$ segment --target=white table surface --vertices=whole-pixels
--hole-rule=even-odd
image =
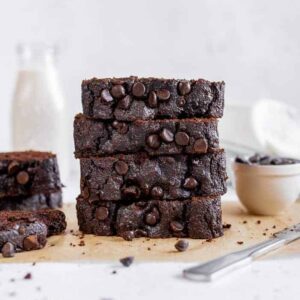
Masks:
[[[70,299],[75,300],[84,299],[88,300],[115,299],[158,299],[215,299],[246,300],[251,299],[255,300],[276,299],[300,300],[300,248],[299,255],[283,258],[276,258],[269,257],[265,260],[257,260],[250,266],[212,283],[202,283],[189,281],[182,277],[182,269],[194,265],[190,263],[134,263],[128,268],[122,267],[118,261],[102,263],[88,262],[60,263],[14,264],[0,264],[0,300],[11,299],[24,299],[28,300],[41,299],[65,300]],[[65,193],[66,201],[74,199],[77,192],[75,185],[70,184]],[[33,279],[27,280],[23,278],[27,273],[31,273]],[[233,195],[231,194],[224,199],[233,199]],[[117,270],[117,274],[112,274],[112,270]]]

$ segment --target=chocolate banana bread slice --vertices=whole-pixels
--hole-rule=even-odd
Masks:
[[[226,192],[226,182],[227,176],[226,171],[225,154],[223,150],[216,150],[213,152],[196,156],[184,155],[150,157],[144,153],[139,153],[132,155],[118,155],[109,157],[95,158],[84,158],[80,160],[81,168],[81,186],[82,196],[90,201],[124,201],[128,200],[137,201],[140,199],[161,199],[168,200],[189,198],[193,196],[202,196],[221,195]]]
[[[55,193],[45,194],[40,194],[29,196],[12,197],[8,197],[0,198],[0,210],[13,210],[32,211],[49,208],[53,209],[62,207],[62,194],[60,191]]]
[[[220,197],[195,198],[184,200],[165,201],[161,200],[140,201],[135,203],[123,203],[110,201],[106,201],[95,203],[91,203],[80,196],[77,200],[77,210],[78,222],[80,230],[85,233],[103,236],[110,236],[115,235],[120,236],[127,240],[131,240],[138,237],[163,238],[174,237],[188,237],[198,239],[212,239],[223,235]]]
[[[66,226],[65,216],[64,213],[58,210],[47,209],[33,212],[19,211],[0,211],[0,249],[2,252],[3,256],[8,257],[13,256],[15,252],[34,250],[39,249],[44,247],[46,243],[46,237],[59,234],[65,230]]]
[[[102,156],[121,153],[134,153],[144,151],[151,155],[179,154],[183,153],[192,154],[206,153],[210,149],[217,148],[219,144],[217,125],[217,119],[186,119],[180,120],[176,119],[147,121],[140,120],[132,123],[125,123],[116,121],[112,122],[105,122],[88,118],[81,114],[75,116],[74,127],[75,155],[77,158],[94,156]]]
[[[140,119],[145,120],[156,119],[175,118],[212,117],[219,118],[223,116],[224,100],[224,94],[225,82],[211,82],[202,79],[194,80],[163,79],[153,78],[139,78],[134,76],[126,78],[98,79],[84,80],[82,83],[82,102],[84,114],[90,117],[105,120],[132,121]]]
[[[12,197],[29,196],[37,194],[60,192],[62,186],[60,178],[56,155],[48,152],[26,151],[24,152],[18,152],[0,153],[0,198],[7,197]]]

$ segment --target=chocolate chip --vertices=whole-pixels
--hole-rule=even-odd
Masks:
[[[104,221],[109,215],[109,211],[107,207],[98,207],[96,210],[95,216],[97,220]]]
[[[137,97],[141,97],[145,94],[146,88],[144,84],[140,82],[136,82],[136,84],[135,82],[132,88],[132,91],[133,95]]]
[[[115,120],[112,122],[112,127],[115,129],[117,129],[119,125],[119,122]]]
[[[144,196],[145,195],[149,195],[150,191],[150,185],[146,183],[146,185],[145,183],[143,187],[142,188]]]
[[[166,89],[161,89],[163,90],[159,90],[155,93],[157,93],[157,96],[159,99],[164,101],[169,99],[170,97],[170,92]]]
[[[132,100],[131,96],[128,95],[126,96],[122,99],[119,101],[117,106],[118,108],[126,110],[129,109],[129,108],[131,104]]]
[[[121,134],[126,134],[128,130],[128,126],[127,124],[122,122],[115,121],[112,123],[112,127],[117,130],[118,133]]]
[[[177,100],[177,104],[179,107],[183,107],[186,103],[186,101],[183,97]]]
[[[247,164],[251,164],[268,165],[286,165],[298,163],[300,162],[299,160],[288,158],[275,157],[271,157],[268,155],[262,155],[257,153],[247,159],[245,159],[238,157],[235,160],[235,162]]]
[[[126,231],[122,233],[122,236],[124,240],[128,241],[132,241],[135,236],[134,237],[134,232],[132,231]]]
[[[16,174],[19,170],[20,165],[19,164],[17,161],[12,161],[8,166],[8,175],[12,175]]]
[[[300,160],[291,158],[281,158],[281,165],[292,164],[299,164],[300,162]]]
[[[176,249],[180,252],[186,251],[187,250],[189,246],[189,242],[186,240],[180,240],[174,245]]]
[[[151,91],[148,97],[148,106],[152,108],[156,108],[158,105],[157,96],[155,92],[153,91]]]
[[[271,163],[271,158],[270,157],[267,157],[262,159],[259,161],[260,166],[261,165],[270,165]]]
[[[232,225],[228,223],[225,223],[222,225],[223,229],[230,229]],[[245,224],[245,220],[243,223]],[[246,222],[247,224],[247,221]]]
[[[20,225],[18,229],[18,233],[21,235],[24,235],[26,231],[26,227],[24,225]]]
[[[256,154],[250,157],[249,160],[251,163],[258,163],[261,157],[257,152]]]
[[[170,227],[173,232],[181,232],[184,228],[184,226],[180,223],[176,221],[172,221],[170,224]]]
[[[10,257],[14,257],[15,253],[15,248],[13,244],[9,242],[6,242],[3,246],[1,252],[2,250],[2,253],[3,257],[7,257],[6,258]]]
[[[149,226],[154,226],[157,222],[157,217],[155,213],[149,213],[148,215],[147,213],[145,220],[146,224],[151,225]]]
[[[114,164],[114,168],[116,172],[120,175],[125,175],[128,171],[129,167],[128,167],[127,163],[126,163],[123,161],[118,161]]]
[[[249,162],[245,159],[241,157],[236,157],[235,160],[235,162],[245,164],[249,164]]]
[[[237,244],[241,245],[245,243],[242,241],[237,241]]]
[[[85,244],[84,240],[81,240],[78,245],[78,246],[83,247],[81,246],[85,246]]]
[[[103,89],[101,92],[101,98],[106,102],[110,102],[114,100],[108,89]]]
[[[133,198],[135,199],[139,197],[140,195],[140,191],[138,187],[134,186],[128,186],[130,187],[126,187],[123,191],[123,195],[124,193],[125,197],[129,198]]]
[[[135,237],[139,238],[140,237],[146,237],[147,236],[147,232],[145,230],[141,229],[139,229],[135,230],[135,234],[134,232]]]
[[[196,140],[193,147],[195,152],[198,153],[206,153],[208,148],[208,146],[207,142],[205,138],[200,138]]]
[[[28,280],[32,279],[32,274],[31,273],[27,273],[24,277],[25,280]]]
[[[151,134],[153,135],[148,136],[146,142],[148,146],[154,149],[156,149],[160,147],[161,143],[159,136],[156,134]]]
[[[128,267],[133,263],[134,259],[134,257],[132,256],[127,256],[129,257],[121,258],[120,260],[121,264],[126,267]]]
[[[84,199],[88,199],[90,195],[89,189],[87,186],[83,188],[85,189],[82,190],[82,195]]]
[[[189,177],[185,179],[183,186],[185,189],[192,190],[196,188],[198,184],[197,180],[196,179],[192,177]]]
[[[190,94],[191,88],[190,82],[186,81],[182,81],[178,83],[178,88],[179,94],[183,96],[188,94],[189,92]]]
[[[116,85],[112,87],[111,91],[111,95],[114,97],[119,99],[120,98],[124,97],[126,93],[124,87],[121,85]]]
[[[23,246],[24,250],[28,251],[33,250],[39,249],[40,247],[40,246],[37,235],[30,235],[25,238],[24,238],[23,242]]]
[[[280,158],[273,158],[270,162],[271,165],[281,165],[283,162],[284,161]]]
[[[180,145],[181,146],[185,146],[189,144],[189,139],[190,139],[188,134],[184,132],[177,132],[175,136],[175,140],[176,144]]]
[[[161,139],[165,142],[167,143],[171,143],[174,139],[174,134],[168,129],[164,128],[161,132],[160,135]]]
[[[160,187],[158,186],[154,186],[156,187],[153,187],[151,191],[151,195],[154,199],[158,199],[163,197],[164,193],[163,189]]]
[[[158,209],[155,207],[153,207],[151,212],[149,212],[146,216],[145,220],[146,224],[151,225],[149,226],[154,226],[158,222],[160,215]],[[143,235],[145,236],[148,234],[146,233]]]
[[[22,185],[24,185],[28,183],[29,181],[29,175],[26,171],[23,171],[19,172],[16,178],[18,183]]]
[[[152,212],[156,217],[158,220],[160,216],[159,209],[158,211],[157,207],[153,207],[152,210]]]

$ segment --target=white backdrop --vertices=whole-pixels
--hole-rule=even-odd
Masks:
[[[58,66],[62,83],[69,105],[69,115],[66,121],[71,124],[73,115],[81,110],[80,95],[80,83],[82,79],[94,76],[145,75],[194,78],[203,77],[212,80],[226,80],[226,100],[253,101],[261,97],[271,97],[300,106],[298,96],[300,92],[300,35],[298,31],[300,27],[300,1],[264,0],[136,0],[109,0],[105,1],[93,0],[8,0],[0,0],[0,122],[0,150],[8,150],[10,146],[9,126],[10,122],[10,107],[17,67],[15,52],[16,42],[40,41],[58,44],[61,50],[60,60]]]

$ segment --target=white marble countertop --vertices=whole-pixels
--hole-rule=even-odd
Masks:
[[[171,263],[134,263],[128,268],[122,267],[119,262],[97,263],[93,262],[87,263],[38,263],[34,265],[30,264],[0,264],[0,299],[47,299],[51,300],[70,299],[74,300],[85,299],[89,300],[120,299],[202,299],[258,300],[263,299],[299,299],[300,291],[299,285],[300,271],[300,248],[299,255],[283,258],[268,256],[268,258],[255,261],[249,266],[212,283],[193,282],[182,278],[182,270],[194,264],[177,262]],[[65,197],[66,201],[74,199],[77,192],[72,184],[65,190]],[[32,275],[32,279],[23,279],[28,272]],[[226,198],[233,199],[234,195],[230,194]],[[112,275],[113,270],[118,272]]]
[[[186,299],[207,299],[238,300],[281,299],[298,300],[300,292],[299,284],[300,272],[300,256],[281,260],[262,260],[254,262],[251,266],[232,274],[213,283],[204,283],[188,281],[181,276],[183,269],[192,264],[188,263],[137,263],[128,268],[122,267],[117,263],[86,263],[82,264],[74,263],[39,263],[34,266],[30,264],[1,264],[0,269],[0,299],[66,299],[78,300],[83,299],[91,300],[110,299]],[[23,278],[28,272],[33,276],[29,281]],[[112,270],[117,270],[117,274],[112,274]]]

